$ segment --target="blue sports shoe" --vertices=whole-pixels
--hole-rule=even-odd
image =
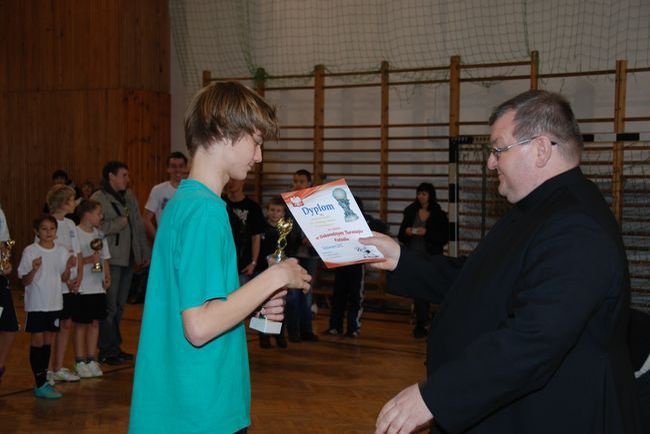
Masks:
[[[34,387],[34,395],[39,398],[48,399],[58,399],[62,397],[62,394],[55,389],[47,382],[40,387]]]

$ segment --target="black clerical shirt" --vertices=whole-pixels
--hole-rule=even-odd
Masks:
[[[489,232],[461,268],[450,266],[448,261],[439,257],[428,261],[403,250],[397,269],[388,277],[389,291],[402,295],[422,297],[443,302],[429,333],[427,353],[427,379],[421,386],[422,395],[437,424],[433,431],[501,434],[510,433],[638,433],[638,411],[626,341],[626,330],[629,312],[629,281],[625,253],[617,223],[597,187],[576,168],[548,180],[515,205]]]

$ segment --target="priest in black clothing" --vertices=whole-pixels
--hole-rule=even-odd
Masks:
[[[626,257],[618,225],[598,188],[583,175],[579,167],[583,143],[572,109],[564,97],[545,91],[528,91],[496,107],[490,119],[491,130],[488,168],[498,172],[500,194],[515,206],[493,227],[465,262],[439,256],[427,260],[401,249],[390,237],[378,235],[363,242],[378,246],[388,259],[377,266],[389,271],[388,286],[391,293],[443,302],[429,333],[427,355],[427,379],[403,390],[383,407],[377,419],[377,433],[407,433],[430,423],[432,432],[513,434],[640,433],[638,404],[626,340],[629,313],[630,287]]]

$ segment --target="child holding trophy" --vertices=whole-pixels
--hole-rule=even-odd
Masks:
[[[0,383],[5,372],[5,362],[12,344],[14,340],[16,331],[18,331],[18,323],[11,294],[9,276],[12,271],[11,254],[11,250],[14,244],[14,240],[11,240],[4,213],[0,207]]]
[[[80,221],[77,227],[77,232],[81,250],[81,261],[84,269],[78,295],[72,310],[72,320],[75,325],[75,336],[74,343],[76,359],[75,364],[75,373],[82,378],[101,377],[103,373],[96,360],[96,353],[99,331],[99,321],[106,317],[107,302],[106,297],[106,289],[110,287],[111,280],[109,263],[110,255],[107,243],[103,242],[103,237],[98,228],[103,218],[101,204],[94,200],[90,199],[84,201],[78,206],[77,211]]]
[[[277,133],[276,111],[250,89],[236,82],[217,82],[203,88],[192,100],[185,117],[186,144],[193,161],[188,179],[182,181],[176,193],[166,206],[156,237],[142,322],[131,405],[130,433],[171,432],[202,432],[243,433],[250,423],[250,384],[244,320],[262,305],[260,313],[269,320],[282,321],[285,287],[308,289],[310,277],[292,258],[270,268],[240,287],[235,249],[225,203],[220,196],[229,179],[243,180],[254,165],[262,160],[261,147],[264,140],[273,139]]]

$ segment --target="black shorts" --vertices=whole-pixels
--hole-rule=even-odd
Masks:
[[[77,295],[74,298],[72,310],[72,320],[74,323],[85,324],[90,324],[94,320],[101,320],[106,318],[107,312],[107,307],[106,294],[101,293],[97,294]]]
[[[63,309],[61,312],[60,320],[66,320],[72,318],[72,311],[76,301],[75,299],[78,297],[78,294],[72,293],[63,294]]]
[[[5,276],[0,276],[0,332],[13,332],[18,331],[18,322],[12,298],[8,280]]]
[[[27,312],[27,315],[25,325],[25,331],[30,333],[51,332],[58,332],[60,328],[60,318],[62,311],[38,311],[36,312]]]

